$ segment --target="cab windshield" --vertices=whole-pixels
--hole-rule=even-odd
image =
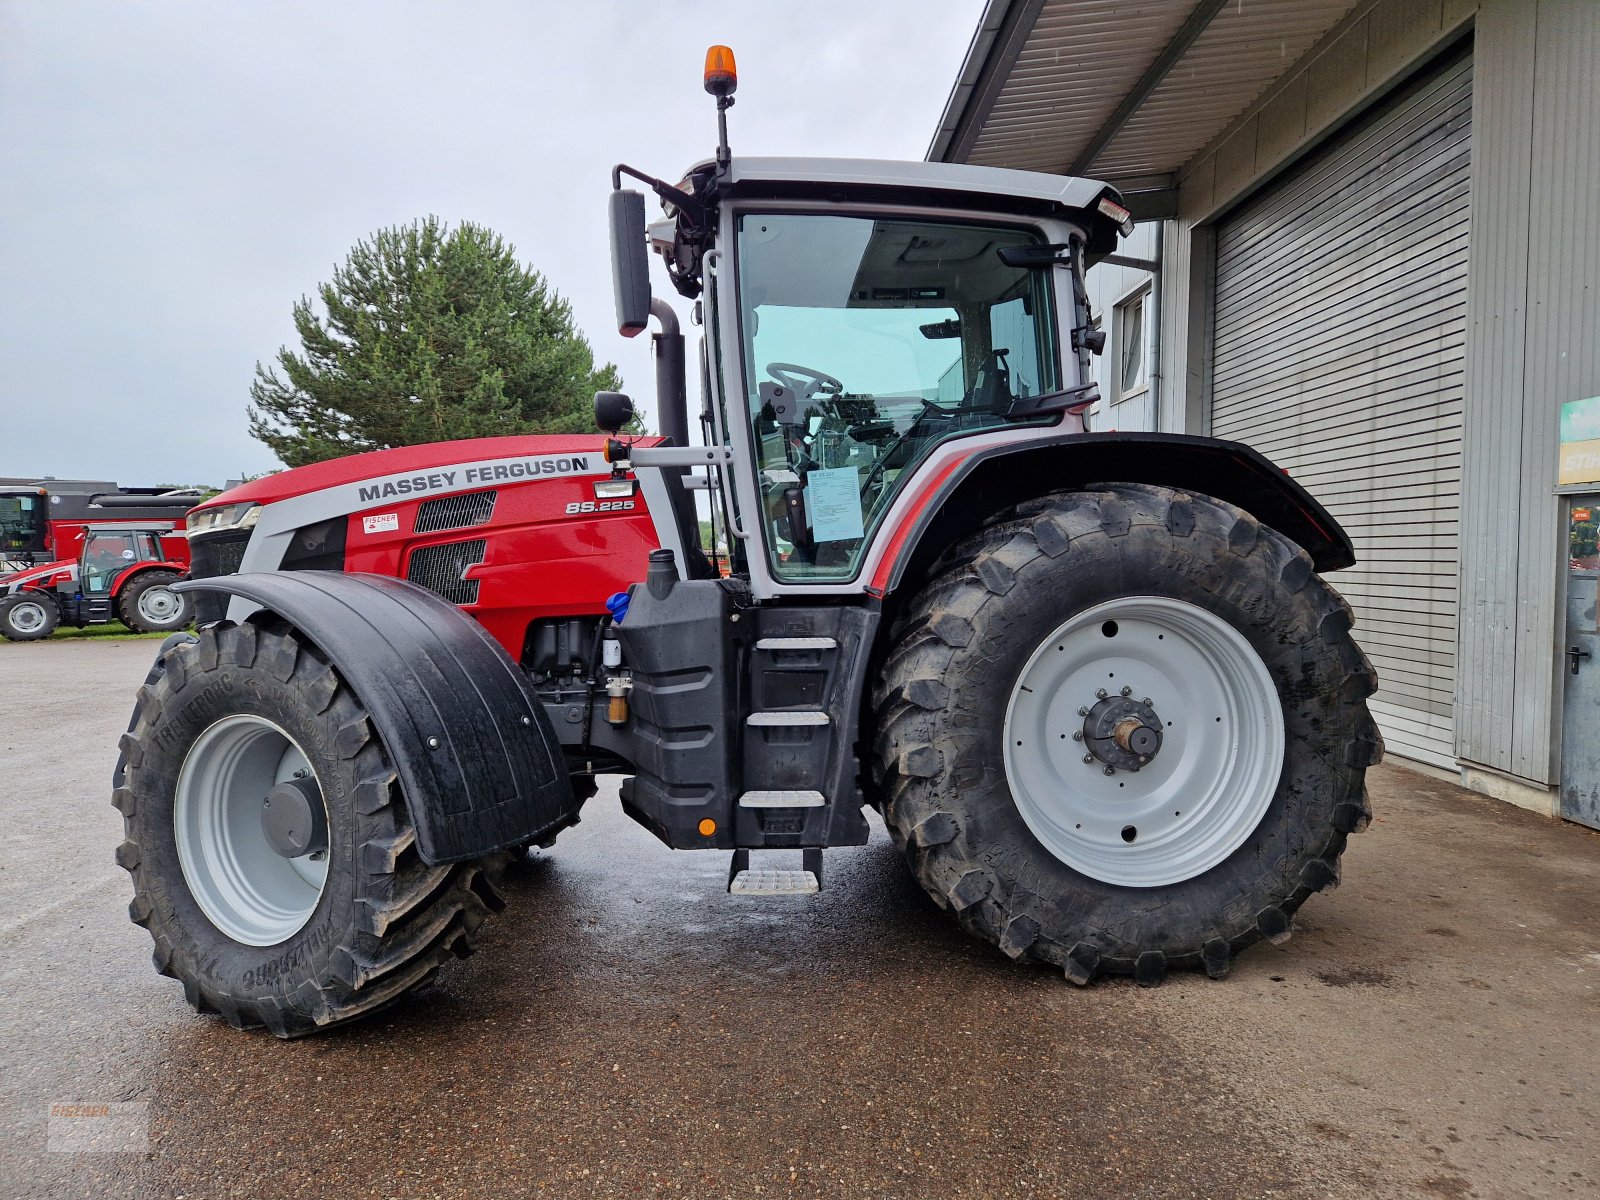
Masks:
[[[768,553],[776,578],[801,581],[849,579],[857,573],[869,539],[902,485],[933,447],[946,440],[1006,423],[1015,401],[1061,390],[1048,268],[1007,267],[997,250],[1042,241],[1034,230],[979,224],[940,223],[825,215],[742,215],[738,257],[741,328]]]
[[[0,494],[0,559],[43,549],[42,526],[43,498],[35,492]]]

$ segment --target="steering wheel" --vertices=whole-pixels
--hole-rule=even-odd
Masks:
[[[768,375],[798,395],[808,396],[816,390],[828,395],[837,395],[843,392],[844,386],[840,380],[823,372],[798,364],[783,362],[768,363],[765,369]],[[816,387],[807,387],[808,382]]]

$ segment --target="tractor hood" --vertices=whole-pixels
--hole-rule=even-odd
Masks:
[[[63,560],[32,567],[12,573],[0,575],[0,596],[9,595],[24,588],[52,588],[59,582],[70,581],[76,577],[77,563],[71,560]]]
[[[434,443],[366,452],[262,476],[217,495],[195,509],[190,518],[191,526],[206,512],[238,504],[269,504],[338,486],[412,473],[424,475],[437,468],[456,468],[479,459],[487,461],[556,454],[603,454],[606,437],[587,435],[518,435]],[[636,440],[640,446],[659,445],[660,437],[643,437]]]

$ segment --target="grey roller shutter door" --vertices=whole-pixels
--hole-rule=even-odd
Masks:
[[[1330,579],[1357,612],[1357,636],[1380,673],[1380,689],[1371,706],[1392,751],[1446,768],[1455,766],[1452,711],[1456,657],[1459,499],[1467,267],[1471,61],[1466,58],[1440,71],[1332,145],[1218,227],[1211,432],[1253,445],[1306,486],[1346,527],[1356,546],[1358,565]]]

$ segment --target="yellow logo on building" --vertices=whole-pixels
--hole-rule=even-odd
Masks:
[[[1560,423],[1560,451],[1558,484],[1563,486],[1600,482],[1600,396],[1565,403],[1562,408]]]

